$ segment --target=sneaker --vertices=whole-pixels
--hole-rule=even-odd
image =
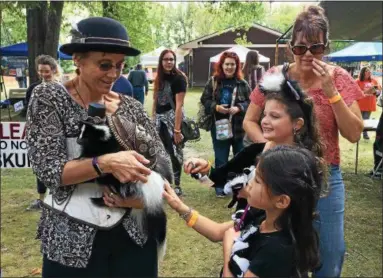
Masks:
[[[369,134],[363,134],[363,138],[366,140],[369,140],[371,138],[367,135]]]
[[[38,198],[37,200],[34,200],[26,210],[28,211],[35,210],[41,210],[41,202]]]
[[[226,196],[223,192],[221,193],[216,193],[216,197],[219,198],[225,198]]]
[[[178,196],[182,196],[183,195],[183,191],[182,191],[181,187],[177,186],[174,188],[174,190],[177,195]]]

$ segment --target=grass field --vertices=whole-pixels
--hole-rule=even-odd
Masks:
[[[341,139],[342,169],[346,187],[345,231],[347,250],[342,277],[382,277],[382,182],[370,179],[364,175],[371,169],[373,163],[372,154],[372,145],[374,133],[370,133],[370,141],[361,140],[359,152],[359,175],[354,175],[355,145]],[[39,216],[39,212],[28,212],[24,210],[36,196],[35,178],[30,169],[21,169],[17,170],[1,170],[1,268],[3,277],[26,277],[33,276],[33,268],[41,268],[40,242],[35,239],[36,226]],[[184,222],[173,212],[168,210],[169,221],[167,253],[160,269],[160,276],[170,276],[174,277],[187,276],[218,276],[222,263],[222,251],[221,244],[210,242],[186,226]],[[186,195],[184,199],[187,204],[197,209],[204,215],[218,221],[224,221],[230,219],[231,211],[227,209],[228,199],[216,199],[214,191],[200,185],[189,177],[183,175],[182,184]],[[209,134],[203,131],[201,141],[187,145],[186,156],[195,155],[206,158],[213,158],[211,139]],[[201,89],[195,90],[187,95],[185,105],[186,112],[190,116],[195,116],[200,95]],[[151,111],[151,94],[146,102],[147,111]],[[378,112],[371,117],[378,118]],[[4,114],[1,119],[6,119]]]

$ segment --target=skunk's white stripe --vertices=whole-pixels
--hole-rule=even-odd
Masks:
[[[111,137],[111,133],[109,127],[104,125],[94,125],[93,127],[98,130],[103,131],[104,133],[103,138],[102,136],[101,140],[106,141],[110,139]]]

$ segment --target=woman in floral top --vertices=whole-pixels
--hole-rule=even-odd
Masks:
[[[311,6],[297,16],[294,25],[290,47],[294,55],[294,63],[290,64],[287,73],[290,79],[298,81],[301,88],[313,98],[315,111],[319,124],[319,130],[325,146],[324,156],[329,166],[329,194],[319,200],[317,209],[319,213],[319,219],[314,222],[320,235],[320,254],[322,266],[313,273],[313,277],[340,277],[345,250],[344,235],[344,212],[345,190],[340,167],[339,133],[351,142],[358,142],[363,126],[363,122],[357,100],[363,97],[363,93],[353,79],[344,69],[326,64],[322,59],[329,42],[329,25],[323,9],[317,6]],[[255,142],[265,142],[259,123],[265,98],[257,87],[250,96],[251,103],[247,111],[244,122],[244,129],[251,140]],[[269,72],[281,71],[282,67],[272,67]]]
[[[90,103],[100,103],[105,105],[107,114],[122,115],[128,120],[144,127],[148,133],[155,138],[155,149],[158,154],[162,155],[170,162],[152,123],[140,103],[132,98],[123,96],[111,91],[112,84],[119,77],[124,64],[124,55],[135,56],[141,53],[130,46],[126,29],[117,21],[107,18],[94,17],[80,21],[72,31],[72,42],[61,47],[62,52],[71,55],[77,68],[77,76],[63,85],[51,82],[44,83],[35,88],[28,111],[27,122],[27,139],[29,146],[29,154],[34,171],[38,177],[49,189],[49,193],[44,202],[37,237],[42,241],[43,265],[43,277],[110,277],[145,276],[156,277],[158,269],[157,243],[140,230],[138,225],[129,214],[130,208],[143,208],[141,201],[122,198],[105,189],[104,200],[108,207],[98,208],[96,219],[105,215],[105,219],[99,226],[91,224],[81,218],[81,203],[78,208],[78,215],[69,213],[66,209],[84,188],[84,182],[89,182],[103,173],[112,174],[121,182],[136,181],[146,182],[151,170],[147,167],[149,161],[135,151],[123,151],[88,159],[76,159],[79,155],[79,149],[76,140],[80,132],[80,121],[87,117],[87,109]],[[119,219],[112,225],[104,225],[115,217]],[[94,182],[94,191],[101,187]]]

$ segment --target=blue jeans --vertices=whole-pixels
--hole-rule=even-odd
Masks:
[[[144,86],[142,87],[133,87],[133,95],[135,99],[139,101],[143,104],[144,104]]]
[[[314,272],[312,277],[340,277],[345,253],[344,228],[345,189],[341,172],[339,165],[330,165],[330,173],[328,181],[329,185],[329,195],[319,200],[317,207],[319,214],[319,219],[314,221],[314,226],[319,233],[320,243],[320,257],[322,265],[318,270]]]
[[[211,133],[213,145],[215,157],[215,167],[218,167],[227,163],[228,161],[231,145],[233,148],[233,154],[235,155],[243,149],[243,138],[237,139],[233,138],[226,140],[217,140],[216,137],[216,132],[214,122],[211,131]],[[222,194],[223,192],[223,188],[219,188],[215,187],[216,194]]]

